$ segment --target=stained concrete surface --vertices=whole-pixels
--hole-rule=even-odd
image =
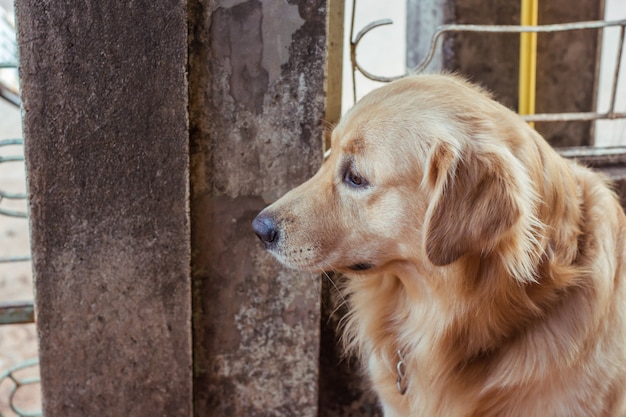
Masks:
[[[24,0],[16,3],[21,61],[25,148],[29,180],[30,208],[42,381],[45,416],[189,416],[191,412],[191,319],[189,265],[187,86],[186,81],[186,9],[184,1],[119,3],[47,2]]]
[[[278,0],[216,1],[197,0],[192,2],[190,48],[191,196],[194,299],[195,411],[197,416],[316,416],[319,349],[319,306],[320,284],[316,274],[291,271],[279,265],[251,233],[250,222],[262,208],[312,175],[321,162],[324,107],[324,83],[326,0],[308,0],[295,3]],[[276,60],[266,61],[260,51],[271,51]]]

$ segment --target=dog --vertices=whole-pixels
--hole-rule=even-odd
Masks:
[[[251,225],[265,246],[285,266],[305,271],[337,271],[346,275],[342,292],[349,309],[342,336],[346,351],[360,357],[386,417],[588,416],[626,416],[626,346],[625,215],[605,177],[558,155],[538,133],[513,112],[493,100],[487,92],[456,75],[429,74],[412,76],[390,83],[364,96],[332,130],[331,146],[317,174],[260,212]]]

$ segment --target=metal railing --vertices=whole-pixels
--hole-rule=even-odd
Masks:
[[[0,387],[9,384],[8,398],[2,400],[15,416],[22,417],[37,417],[42,416],[42,412],[38,410],[30,410],[19,406],[19,393],[33,385],[39,384],[40,380],[38,376],[21,376],[26,371],[33,371],[39,364],[38,359],[34,358],[20,363],[11,367],[0,374]],[[0,303],[0,325],[17,325],[34,323],[34,306],[32,301],[17,303]],[[10,200],[27,200],[27,193],[17,192],[9,192],[0,188],[0,215],[20,219],[25,219],[29,216],[25,210],[7,208],[3,206],[4,202]],[[0,257],[0,264],[20,262],[27,262],[32,259],[28,253],[24,255]],[[1,154],[0,159],[0,165],[7,163],[24,163],[24,155],[13,154],[7,155]],[[6,139],[0,141],[0,149],[11,146],[23,146],[23,139]],[[0,417],[5,417],[1,410]]]
[[[24,371],[33,369],[38,367],[39,363],[38,359],[32,359],[14,366],[0,374],[0,385],[4,384],[6,380],[11,384],[8,401],[11,411],[20,417],[40,417],[43,415],[41,411],[37,410],[28,410],[17,405],[19,401],[17,399],[19,395],[18,393],[30,386],[39,384],[40,380],[38,376],[20,375]],[[4,416],[0,411],[0,417]]]
[[[18,394],[27,387],[40,383],[39,376],[21,376],[22,371],[31,370],[38,367],[38,359],[34,358],[15,365],[0,374],[0,387],[4,384],[11,384],[6,403],[12,412],[19,417],[37,417],[42,415],[41,411],[33,410],[28,410],[17,405]],[[17,325],[34,323],[34,306],[32,301],[17,303],[0,303],[0,325]],[[21,219],[28,218],[27,212],[3,207],[2,203],[7,200],[26,200],[26,193],[16,192],[11,192],[0,189],[0,215]],[[32,259],[28,253],[24,255],[0,257],[0,264],[20,262],[27,262]],[[12,155],[6,156],[0,155],[0,164],[19,162],[23,163],[24,159],[23,155]],[[7,146],[21,146],[24,142],[20,139],[6,139],[0,141],[0,149]],[[1,410],[0,417],[4,417]]]
[[[617,90],[620,77],[620,67],[624,51],[626,20],[604,21],[593,21],[535,26],[503,25],[484,25],[452,24],[439,26],[436,30],[431,39],[430,47],[424,59],[416,67],[401,75],[390,77],[376,75],[368,71],[357,61],[357,48],[366,34],[379,27],[393,24],[393,20],[387,19],[376,20],[367,25],[355,35],[354,28],[356,0],[353,0],[350,34],[350,52],[352,72],[353,98],[356,102],[356,75],[357,71],[370,80],[381,82],[390,82],[408,75],[421,73],[427,69],[434,57],[441,38],[448,33],[472,32],[493,33],[545,33],[592,29],[602,30],[612,27],[620,27],[620,36],[616,53],[616,62],[612,77],[610,106],[608,112],[597,112],[591,111],[583,112],[543,113],[522,116],[526,121],[535,122],[578,121],[609,120],[626,118],[626,112],[618,112],[615,107],[617,96]]]
[[[6,200],[26,200],[27,196],[25,193],[20,193],[8,192],[0,189],[0,215],[18,218],[27,218],[28,216],[26,212],[12,209],[3,208],[2,203]],[[21,155],[14,155],[4,156],[0,155],[0,164],[11,162],[24,162],[24,157]],[[0,147],[18,145],[23,145],[23,139],[6,139],[4,140],[0,140]],[[5,262],[9,262],[25,260],[29,260],[31,257],[23,257],[18,259],[14,258],[4,259],[0,257],[0,263]]]
[[[0,374],[0,386],[8,385],[8,396],[6,403],[11,411],[13,413],[19,417],[38,417],[42,416],[41,410],[28,410],[25,405],[20,406],[20,393],[32,386],[41,384],[37,369],[39,365],[38,358],[28,360],[24,361],[13,366]],[[34,307],[32,302],[24,302],[20,303],[4,303],[0,304],[0,325],[13,325],[34,323]],[[0,410],[0,417],[4,417],[4,415]]]
[[[0,417],[5,417],[3,410],[19,417],[37,417],[42,416],[42,411],[35,409],[28,409],[34,405],[23,402],[22,392],[28,390],[31,386],[41,384],[38,371],[39,360],[35,358],[14,365],[0,374],[0,387],[8,394],[8,398],[2,398],[3,407],[0,411]],[[4,20],[5,16],[0,8],[0,71],[5,70],[15,71],[17,64],[17,48],[13,28]],[[34,323],[35,319],[33,301],[27,301],[19,303],[0,303],[0,325],[20,325]],[[0,216],[6,216],[18,219],[27,219],[28,213],[24,210],[10,208],[11,204],[7,206],[4,202],[26,201],[27,195],[23,192],[12,192],[0,189]],[[17,107],[21,104],[20,98],[16,91],[14,83],[6,86],[0,78],[0,98]],[[24,163],[24,154],[9,154],[3,152],[0,156],[0,167],[6,163]],[[28,253],[21,255],[0,257],[0,264],[27,262],[32,259]],[[13,146],[23,146],[23,139],[2,139],[0,143],[0,149]]]

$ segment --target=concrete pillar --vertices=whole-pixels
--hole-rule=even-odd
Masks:
[[[552,112],[582,112],[595,111],[598,85],[598,69],[601,46],[601,33],[597,30],[579,30],[538,35],[537,45],[538,49],[537,98],[537,113]],[[539,25],[581,21],[604,20],[604,0],[560,0],[558,1],[539,1]],[[559,122],[557,123],[536,123],[536,129],[556,147],[569,146],[584,146],[593,145],[592,122]]]
[[[454,2],[451,0],[407,0],[407,68],[415,68],[425,59],[430,48],[433,35],[439,26],[446,24],[454,23],[454,15],[453,10]],[[440,71],[445,68],[446,62],[450,57],[446,52],[444,59],[444,51],[448,52],[445,44],[440,44],[433,58],[432,63],[428,68],[432,71]],[[449,45],[449,39],[445,37],[445,42]]]
[[[597,82],[596,61],[598,50],[598,32],[593,30],[538,34],[537,83],[536,113],[543,113],[595,111],[595,102]],[[512,109],[517,110],[519,66],[519,34],[468,33],[448,34],[439,45],[433,68],[456,71],[481,84],[494,93],[496,99]],[[437,26],[444,24],[467,24],[518,25],[520,21],[520,0],[408,0],[407,38],[408,42],[407,64],[411,69],[419,64],[428,50],[431,38]],[[591,0],[554,0],[550,1],[539,1],[539,25],[603,19],[603,1]],[[536,128],[553,146],[579,146],[592,144],[591,124],[587,122],[537,123]]]
[[[33,262],[36,285],[36,316],[39,335],[44,412],[47,417],[89,416],[188,417],[192,412],[190,257],[188,206],[187,29],[185,1],[138,0],[133,2],[20,0],[16,1],[24,113],[25,150],[29,183]]]
[[[284,270],[263,248],[251,231],[251,221],[263,207],[312,175],[321,163],[323,141],[327,0],[307,0],[296,2],[281,0],[191,0],[190,5],[190,93],[192,257],[195,373],[194,386],[196,415],[200,417],[265,416],[316,416],[318,383],[320,286],[319,275]]]

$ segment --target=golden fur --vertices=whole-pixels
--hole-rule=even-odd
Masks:
[[[396,81],[367,95],[349,111],[332,133],[332,150],[316,175],[264,210],[254,222],[264,230],[267,248],[286,266],[304,270],[338,270],[347,276],[344,292],[350,311],[343,336],[348,350],[361,357],[387,417],[522,416],[626,416],[626,291],[624,279],[626,220],[618,201],[601,176],[561,157],[518,116],[491,99],[485,92],[454,75],[419,75]],[[398,351],[405,357],[407,390],[403,396],[396,388]]]

